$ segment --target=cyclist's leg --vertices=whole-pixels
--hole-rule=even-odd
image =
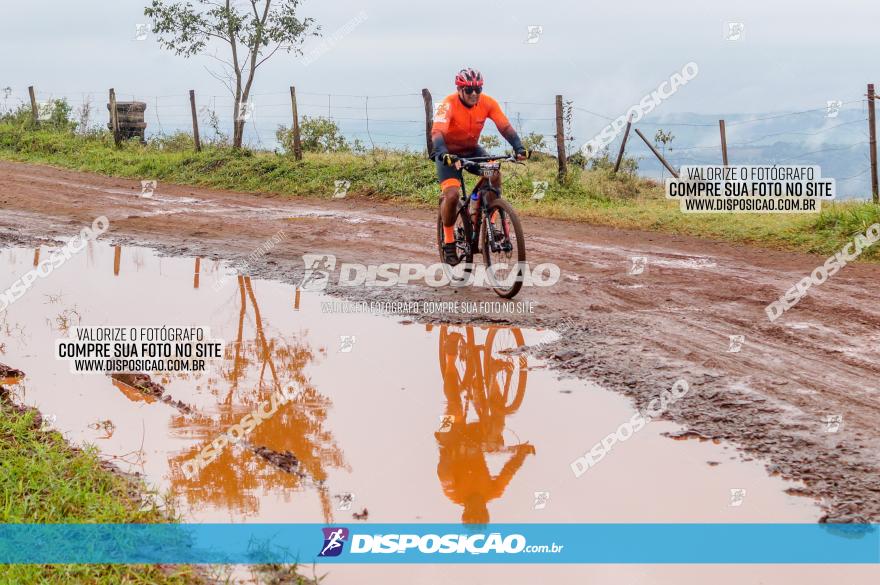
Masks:
[[[443,223],[444,237],[444,243],[451,243],[455,241],[454,234],[454,228],[456,212],[459,200],[461,196],[461,172],[453,167],[446,166],[442,161],[438,160],[436,164],[437,175],[441,190],[440,214]]]

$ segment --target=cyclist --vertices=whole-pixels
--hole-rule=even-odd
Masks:
[[[483,93],[483,77],[478,70],[466,68],[459,71],[455,78],[457,92],[446,97],[438,106],[434,115],[431,137],[438,178],[442,193],[440,209],[444,235],[443,253],[445,262],[454,267],[459,261],[456,251],[454,228],[457,205],[461,195],[461,163],[459,157],[489,156],[478,143],[484,125],[487,118],[492,120],[501,134],[512,146],[519,161],[527,158],[529,153],[495,99]],[[492,200],[501,194],[501,177],[499,171],[488,179],[498,195],[491,194]],[[472,215],[476,216],[476,206],[472,206]],[[482,176],[478,185],[486,179]]]
[[[446,405],[445,413],[450,424],[435,433],[439,452],[437,472],[444,493],[448,499],[462,507],[462,522],[466,524],[489,524],[488,502],[500,498],[529,455],[535,455],[537,449],[529,443],[506,446],[503,434],[507,416],[513,412],[505,412],[505,397],[501,395],[495,379],[482,380],[462,379],[456,363],[480,361],[480,349],[466,343],[460,332],[449,332],[444,342],[443,325],[440,338],[440,361]],[[487,454],[501,452],[512,453],[499,472],[495,475],[487,463]],[[472,404],[478,420],[468,423],[468,411]],[[482,398],[476,397],[485,392]]]

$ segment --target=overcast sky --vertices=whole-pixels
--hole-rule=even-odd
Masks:
[[[502,0],[478,2],[407,2],[383,0],[305,0],[300,14],[318,19],[326,39],[362,12],[367,18],[310,65],[291,55],[277,55],[261,71],[254,92],[283,94],[292,83],[302,92],[369,95],[412,93],[428,86],[436,97],[451,92],[454,72],[466,64],[483,70],[488,92],[500,101],[550,103],[558,92],[580,107],[615,118],[690,60],[699,64],[699,76],[663,104],[654,115],[682,112],[737,113],[799,110],[823,107],[828,99],[857,100],[864,95],[865,84],[877,75],[877,29],[880,7],[876,0],[839,0],[832,3],[741,0],[735,3],[630,0],[569,2]],[[142,11],[148,0],[1,1],[3,17],[1,87],[12,86],[16,96],[26,95],[27,85],[34,84],[44,97],[94,92],[102,100],[111,86],[123,96],[178,96],[193,88],[200,95],[223,95],[224,87],[204,70],[216,64],[207,57],[183,59],[160,48],[151,34],[144,42],[135,40],[135,25],[147,22]],[[580,114],[581,135],[599,130],[608,121]],[[741,40],[725,40],[726,22],[741,22],[744,26]],[[526,43],[529,24],[544,28],[537,43]],[[303,47],[307,53],[321,42],[314,38]],[[185,99],[178,114],[185,116]]]

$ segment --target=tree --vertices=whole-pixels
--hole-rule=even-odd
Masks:
[[[662,145],[662,154],[665,159],[666,149],[667,145],[671,144],[675,137],[670,132],[666,132],[662,129],[658,129],[654,137],[655,145]],[[665,167],[661,167],[661,181],[665,176]]]
[[[195,0],[191,1],[153,0],[143,13],[152,20],[152,32],[157,35],[159,45],[185,58],[204,53],[223,64],[223,76],[208,71],[223,83],[234,97],[233,147],[240,148],[251,94],[257,69],[278,51],[302,55],[301,46],[307,36],[317,36],[320,29],[312,18],[301,19],[295,14],[301,0]],[[209,53],[218,44],[228,53],[228,60]]]

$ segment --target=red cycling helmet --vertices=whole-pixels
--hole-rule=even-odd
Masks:
[[[455,78],[455,85],[458,87],[483,87],[483,79],[482,75],[478,70],[470,68],[466,68],[459,71]]]

